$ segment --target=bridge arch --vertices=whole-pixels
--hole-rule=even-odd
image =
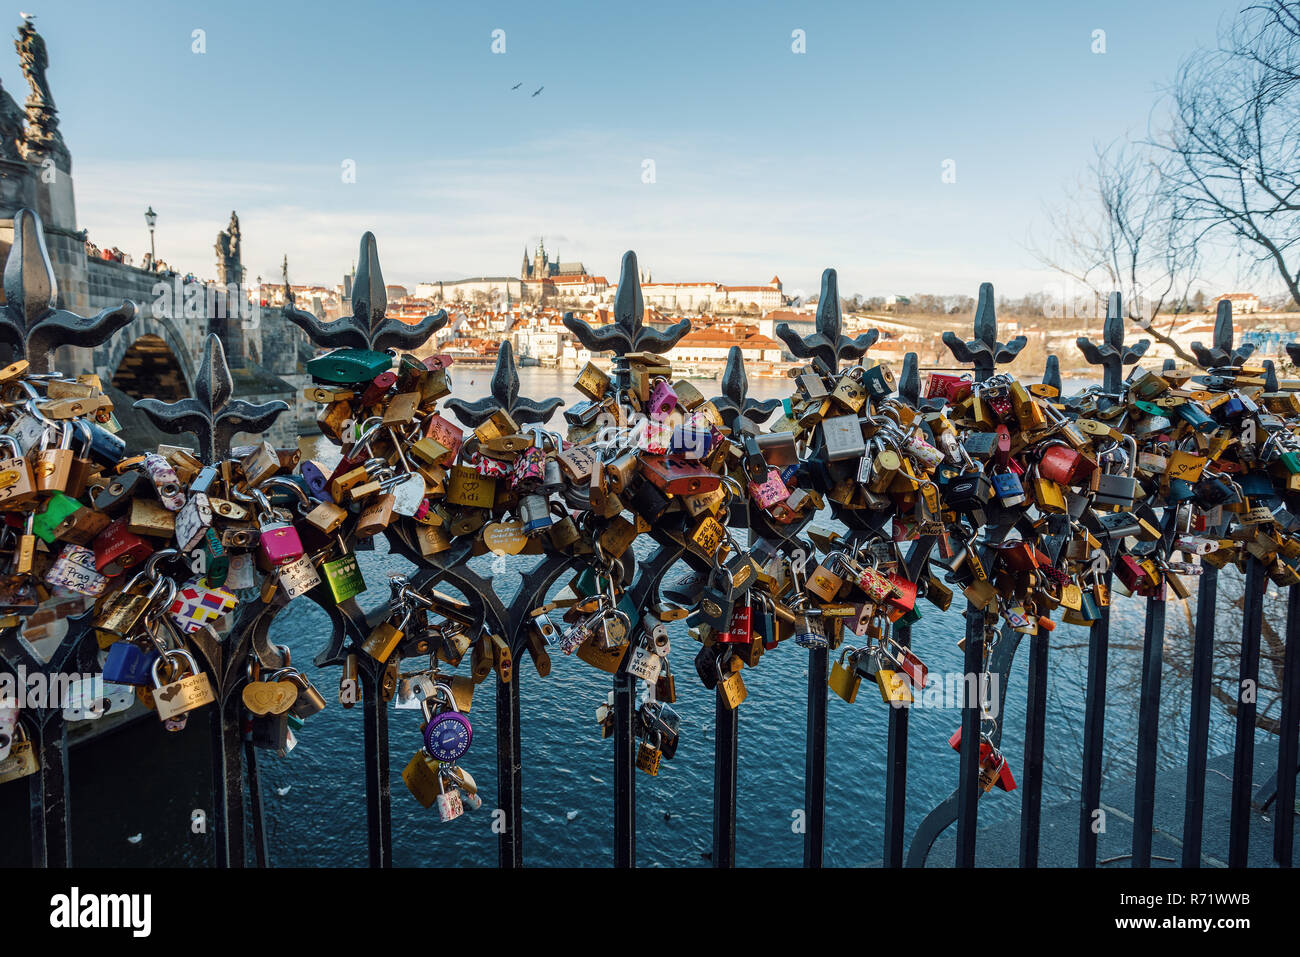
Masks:
[[[153,396],[170,402],[193,394],[195,375],[192,358],[184,337],[170,318],[142,315],[114,336],[99,353],[96,371],[104,383],[113,385],[134,398]]]

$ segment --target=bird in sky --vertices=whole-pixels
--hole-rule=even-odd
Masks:
[[[530,96],[535,97],[541,93],[545,86],[542,86],[532,93]]]
[[[522,80],[521,82],[516,84],[510,89],[515,90],[516,90],[522,86]]]

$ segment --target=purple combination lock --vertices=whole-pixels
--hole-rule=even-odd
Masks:
[[[427,697],[421,704],[427,720],[424,730],[425,751],[434,759],[444,763],[451,763],[460,759],[469,749],[472,739],[472,728],[467,718],[456,709],[452,692],[448,686],[440,684],[435,687],[447,704],[449,710],[433,713],[434,702]]]

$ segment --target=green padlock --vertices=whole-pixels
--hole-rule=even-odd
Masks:
[[[305,367],[314,380],[340,384],[356,384],[370,381],[393,366],[393,358],[385,352],[347,348],[340,348],[308,361]]]
[[[322,565],[326,580],[336,603],[341,603],[366,590],[367,587],[355,556],[351,554],[345,554]]]
[[[909,626],[922,618],[922,614],[919,608],[915,605],[893,623],[897,626]]]
[[[55,492],[41,512],[36,512],[32,532],[48,544],[53,543],[55,539],[55,531],[63,520],[83,507],[73,498],[61,492]]]
[[[218,533],[213,529],[209,527],[205,532],[201,541],[204,558],[204,578],[211,587],[219,587],[225,583],[229,573],[230,557],[224,546]]]

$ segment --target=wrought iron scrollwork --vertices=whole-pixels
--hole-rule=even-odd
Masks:
[[[1125,325],[1122,309],[1122,301],[1120,292],[1112,292],[1108,298],[1107,312],[1103,329],[1103,342],[1099,345],[1086,337],[1078,337],[1075,342],[1089,364],[1101,366],[1103,370],[1103,388],[1109,393],[1119,392],[1123,374],[1122,367],[1136,362],[1146,353],[1151,343],[1146,339],[1141,339],[1131,347],[1125,347]],[[1057,357],[1051,356],[1049,363]]]
[[[942,340],[958,361],[965,364],[973,364],[977,381],[984,381],[993,375],[998,364],[1012,362],[1027,343],[1027,337],[1020,335],[1005,343],[998,341],[993,283],[984,282],[980,287],[977,307],[973,325],[974,339],[963,342],[955,332],[947,331],[943,332]]]
[[[1251,343],[1244,343],[1239,347],[1234,347],[1234,332],[1231,302],[1223,298],[1218,304],[1213,336],[1213,346],[1207,349],[1200,341],[1191,342],[1190,348],[1197,361],[1198,365],[1205,369],[1240,366],[1255,352],[1255,346]]]
[[[510,342],[505,339],[500,345],[495,369],[490,384],[490,396],[473,402],[457,398],[445,400],[445,406],[470,428],[476,428],[489,418],[496,410],[505,409],[518,424],[545,423],[564,402],[558,397],[538,401],[519,395],[519,377]]]
[[[170,403],[151,398],[137,400],[133,405],[146,415],[159,429],[171,434],[193,432],[198,439],[200,451],[205,461],[214,462],[229,457],[231,439],[238,432],[261,433],[270,427],[278,416],[290,408],[281,399],[259,404],[233,399],[233,382],[220,339],[214,334],[208,334],[204,356],[195,384],[195,396]]]
[[[861,358],[879,340],[879,331],[873,328],[853,340],[842,334],[842,321],[836,269],[826,268],[823,273],[815,324],[815,334],[803,338],[786,323],[777,324],[774,332],[787,346],[792,354],[799,358],[820,360],[832,374],[838,371],[841,359],[855,360]]]
[[[729,350],[727,360],[721,379],[721,395],[711,399],[721,414],[724,423],[733,434],[755,431],[758,425],[764,423],[781,404],[780,399],[760,400],[748,398],[748,378],[744,366],[743,354],[739,346],[732,345]]]
[[[570,313],[564,314],[563,323],[587,349],[594,353],[611,352],[620,358],[632,353],[643,351],[661,354],[672,348],[691,330],[690,319],[682,319],[660,332],[644,325],[644,304],[636,256],[632,250],[623,255],[617,294],[614,303],[615,322],[609,325],[594,327]]]
[[[426,316],[415,324],[408,324],[396,318],[387,317],[387,297],[374,234],[368,231],[362,236],[352,292],[353,315],[330,322],[323,321],[311,313],[296,308],[291,296],[287,296],[282,311],[283,317],[303,329],[311,340],[321,346],[380,350],[391,349],[414,349],[447,325],[448,315],[445,308]]]
[[[25,358],[35,373],[51,372],[53,351],[60,345],[91,347],[101,344],[137,317],[138,305],[129,300],[103,310],[92,317],[83,317],[57,307],[58,297],[57,281],[46,245],[42,221],[31,209],[19,209],[14,216],[13,244],[5,265],[3,281],[6,301],[0,309],[0,340],[10,345],[15,358]]]

